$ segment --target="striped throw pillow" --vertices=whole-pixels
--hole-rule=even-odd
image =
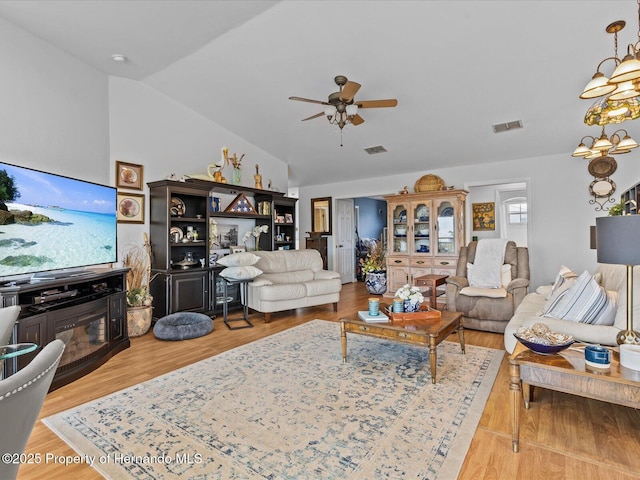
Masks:
[[[605,325],[613,325],[617,308],[617,293],[606,290],[585,270],[569,288],[557,296],[555,300],[548,305],[543,313],[543,316],[574,321],[582,323]]]

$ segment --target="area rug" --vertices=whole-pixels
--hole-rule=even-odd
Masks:
[[[44,419],[44,423],[94,466],[104,477],[116,479],[335,479],[456,479],[505,352],[468,345],[464,356],[458,343],[444,341],[438,348],[437,384],[431,383],[428,348],[348,334],[348,363],[342,361],[339,323],[314,320]]]

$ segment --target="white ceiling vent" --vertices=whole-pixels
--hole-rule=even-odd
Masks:
[[[369,147],[364,149],[364,151],[371,155],[380,153],[387,152],[386,148],[380,145],[379,146]]]
[[[515,121],[504,123],[493,125],[492,126],[494,133],[497,133],[523,128],[523,126],[522,121],[518,120],[516,121]]]

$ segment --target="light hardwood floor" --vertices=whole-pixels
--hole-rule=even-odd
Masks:
[[[640,410],[617,406],[537,388],[529,411],[522,410],[520,442],[520,453],[516,454],[511,451],[508,374],[508,363],[505,356],[490,396],[460,473],[459,479],[521,479],[534,480],[571,479],[608,480],[640,478]],[[318,318],[335,321],[364,309],[369,296],[362,282],[344,285],[337,314],[329,305],[273,314],[271,323],[267,324],[254,316],[254,328],[231,331],[217,318],[212,334],[196,339],[179,342],[163,342],[156,339],[151,332],[141,337],[131,339],[131,348],[118,354],[92,373],[49,394],[46,399],[40,418],[65,410],[227,350]],[[85,464],[66,466],[50,462],[46,464],[21,466],[18,477],[22,480],[48,478],[100,479],[101,475]],[[45,455],[73,456],[75,452],[38,420],[28,443],[27,453],[40,453],[44,460]],[[466,344],[503,349],[503,335],[465,330]],[[455,333],[448,340],[458,341]]]

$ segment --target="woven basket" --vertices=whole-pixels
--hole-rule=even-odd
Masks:
[[[445,188],[445,184],[443,180],[438,176],[433,174],[423,175],[415,184],[414,187],[415,192],[419,193],[435,191],[443,190]]]

